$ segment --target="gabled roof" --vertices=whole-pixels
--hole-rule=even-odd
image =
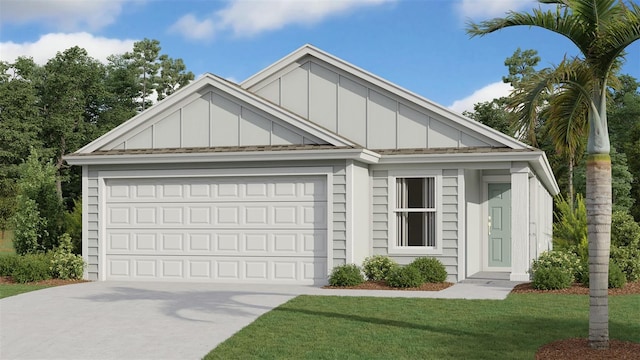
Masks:
[[[257,109],[282,121],[295,128],[333,146],[355,146],[356,144],[349,140],[317,125],[285,109],[273,104],[233,83],[211,74],[207,73],[195,81],[182,88],[174,94],[145,111],[137,115],[78,150],[73,154],[87,154],[99,150],[131,132],[138,131],[146,126],[150,120],[170,111],[179,103],[188,99],[207,87],[212,87]]]
[[[273,64],[242,82],[240,86],[248,90],[257,84],[302,62],[308,57],[313,57],[339,69],[388,92],[413,103],[446,119],[462,127],[491,139],[506,147],[514,149],[527,149],[532,147],[498,131],[414,93],[371,73],[345,61],[319,49],[310,44],[306,44]]]

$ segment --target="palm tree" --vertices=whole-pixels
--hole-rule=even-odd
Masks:
[[[613,68],[627,46],[640,38],[640,6],[633,3],[627,4],[621,0],[539,0],[540,3],[557,5],[556,11],[544,11],[539,8],[529,13],[509,12],[506,17],[484,21],[478,24],[470,23],[467,31],[472,36],[482,36],[507,27],[518,26],[534,26],[549,30],[567,38],[575,44],[583,55],[581,61],[572,66],[572,61],[565,61],[554,71],[561,84],[566,84],[574,94],[583,97],[588,105],[587,178],[586,198],[588,231],[590,284],[589,343],[592,348],[609,348],[608,315],[608,275],[610,243],[612,198],[611,193],[611,162],[606,110],[608,78]],[[565,98],[570,108],[572,99]]]

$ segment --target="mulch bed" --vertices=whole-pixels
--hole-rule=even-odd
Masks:
[[[343,286],[339,287],[335,286],[325,286],[322,288],[329,289],[349,289],[372,290],[379,290],[422,291],[439,291],[447,288],[453,285],[453,283],[446,282],[440,283],[425,283],[419,287],[409,288],[395,288],[388,285],[383,281],[367,281],[359,285],[353,286]]]
[[[587,339],[579,338],[572,338],[556,341],[542,346],[537,352],[535,356],[535,360],[575,359],[584,360],[593,360],[610,359],[623,360],[640,359],[640,343],[627,342],[616,340],[610,340],[610,345],[609,349],[603,350],[599,350],[590,348]]]
[[[35,285],[59,286],[64,285],[73,284],[77,283],[88,282],[88,280],[72,280],[52,279],[49,279],[40,281],[28,283],[28,284]],[[0,284],[16,284],[10,276],[0,277]]]
[[[524,283],[516,286],[511,293],[539,293],[560,294],[583,295],[589,295],[589,288],[577,283],[575,283],[570,287],[566,289],[550,290],[540,290],[534,289],[531,283]],[[609,295],[619,295],[640,294],[640,281],[626,283],[624,288],[614,289],[609,289]],[[640,359],[640,354],[638,358]]]

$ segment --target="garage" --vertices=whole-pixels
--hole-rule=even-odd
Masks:
[[[102,251],[105,280],[201,281],[224,282],[314,284],[326,281],[327,267],[327,193],[326,176],[218,176],[210,177],[104,178],[104,239]]]

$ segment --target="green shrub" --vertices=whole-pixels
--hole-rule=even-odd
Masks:
[[[633,246],[637,248],[640,244],[640,226],[629,213],[621,211],[614,211],[612,214],[611,239],[611,247],[629,246]]]
[[[611,251],[611,260],[617,264],[625,275],[628,281],[635,281],[640,280],[640,246],[624,246],[618,247],[612,246]]]
[[[623,287],[627,283],[627,279],[625,274],[619,266],[619,265],[612,261],[611,260],[609,265],[608,282],[608,288],[619,288]],[[583,276],[580,282],[585,286],[589,286],[589,274],[588,265],[583,272]]]
[[[50,268],[53,276],[62,279],[79,279],[83,277],[84,263],[82,257],[74,254],[73,251],[73,247],[70,236],[65,233],[60,237],[58,246],[53,253],[53,256]]]
[[[5,254],[0,256],[0,276],[11,276],[11,275],[19,260],[19,256],[16,254]]]
[[[14,281],[20,283],[24,283],[50,279],[52,277],[50,267],[52,256],[49,254],[25,254],[27,255],[20,256],[15,268],[13,270],[11,275]]]
[[[357,265],[353,264],[347,264],[335,267],[334,267],[329,277],[329,284],[332,286],[353,286],[358,285],[364,282],[364,278],[361,269]]]
[[[73,201],[74,206],[72,211],[65,213],[65,220],[64,218],[66,232],[71,237],[71,241],[73,245],[73,254],[81,254],[82,250],[82,204],[81,200],[77,199]]]
[[[557,267],[541,267],[536,270],[533,276],[532,284],[535,289],[546,290],[563,289],[571,286],[573,276],[570,271]]]
[[[576,273],[575,280],[576,281],[584,285],[584,286],[588,286],[589,284],[589,276],[588,259],[581,259],[581,261],[580,270]]]
[[[419,287],[425,282],[423,277],[417,267],[411,266],[398,266],[391,269],[388,274],[386,281],[389,286],[400,288],[408,288]]]
[[[546,251],[541,254],[538,259],[532,262],[531,271],[533,277],[537,271],[542,268],[559,268],[567,271],[571,276],[571,283],[577,278],[579,273],[582,271],[582,264],[580,258],[575,253],[564,250],[554,250],[550,251]]]
[[[623,288],[626,284],[627,280],[625,275],[617,264],[611,261],[609,265],[608,282],[608,288]]]
[[[440,283],[445,281],[447,277],[447,273],[445,268],[441,261],[435,258],[424,257],[420,257],[415,259],[409,266],[414,267],[419,271],[423,278],[424,282],[431,283]]]
[[[374,281],[385,280],[390,270],[398,265],[394,260],[387,256],[383,255],[375,255],[370,257],[365,258],[363,265],[363,269],[366,276],[368,280]]]
[[[554,213],[556,220],[553,225],[553,239],[554,249],[563,250],[576,249],[581,257],[587,258],[587,247],[585,246],[587,241],[587,224],[586,207],[584,199],[582,195],[577,193],[574,206],[567,200],[560,196],[556,202],[555,211]]]

